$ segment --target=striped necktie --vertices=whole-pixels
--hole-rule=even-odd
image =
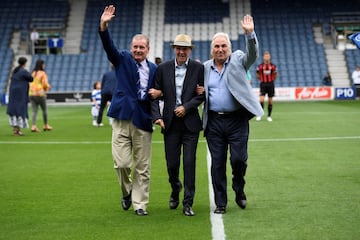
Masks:
[[[141,81],[141,73],[139,73],[143,70],[141,69],[142,67],[141,63],[138,62],[136,63],[138,68],[138,73],[137,88],[137,95],[139,100],[143,99],[142,98],[142,94]]]

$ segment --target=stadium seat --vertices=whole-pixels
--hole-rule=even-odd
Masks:
[[[119,48],[128,48],[133,34],[142,31],[143,18],[150,20],[145,23],[150,31],[157,31],[155,39],[150,39],[151,44],[162,45],[162,59],[166,60],[174,57],[168,42],[181,32],[193,32],[194,43],[196,47],[192,54],[192,58],[199,59],[203,62],[209,58],[210,44],[210,39],[215,32],[220,31],[228,32],[233,42],[233,49],[245,49],[244,36],[239,33],[239,22],[243,12],[251,12],[255,20],[255,28],[260,44],[260,56],[253,65],[261,64],[262,59],[261,55],[266,50],[271,52],[273,61],[278,67],[279,73],[278,82],[279,86],[291,86],[298,85],[302,86],[317,85],[327,69],[324,46],[315,42],[312,30],[313,23],[321,24],[324,34],[331,34],[330,18],[332,12],[354,11],[354,1],[333,0],[330,5],[327,0],[318,0],[313,2],[277,0],[272,0],[271,4],[256,0],[231,1],[203,0],[196,1],[186,0],[181,2],[182,7],[176,2],[168,0],[149,2],[142,0],[125,0],[116,2],[115,6],[120,12],[116,17],[116,24],[111,24],[110,28],[114,41]],[[54,82],[52,91],[62,91],[73,90],[70,86],[64,85],[64,78],[71,78],[79,82],[80,90],[88,91],[94,81],[108,70],[109,64],[98,35],[99,16],[104,6],[113,3],[109,0],[102,1],[94,0],[87,0],[87,6],[80,48],[84,53],[76,55],[34,55],[31,69],[37,58],[43,58],[46,63],[46,70]],[[21,31],[20,37],[24,40],[28,37],[30,23],[32,18],[40,18],[52,17],[61,18],[66,22],[69,15],[70,5],[68,1],[56,0],[40,1],[13,0],[0,2],[0,27],[2,31],[0,38],[0,94],[5,90],[6,82],[11,69],[14,53],[9,47],[14,28]],[[345,56],[349,73],[360,63],[360,50],[345,50]],[[164,15],[154,15],[150,14],[164,8]],[[158,26],[151,21],[159,21],[165,23]],[[149,12],[144,11],[144,4],[147,4]],[[232,11],[236,13],[234,18],[229,18]],[[258,85],[257,81],[252,81],[253,86]],[[172,24],[171,30],[167,29]],[[40,23],[39,27],[46,23]],[[256,69],[252,69],[254,75]]]

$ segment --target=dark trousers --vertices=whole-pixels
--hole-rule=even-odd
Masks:
[[[182,118],[178,118],[174,116],[174,119],[171,126],[164,134],[165,150],[165,154],[170,185],[172,186],[172,191],[177,192],[180,190],[181,182],[179,179],[180,157],[183,150],[183,164],[184,186],[184,193],[183,206],[192,206],[195,193],[195,177],[196,155],[197,143],[198,145],[199,132],[194,133],[189,131],[186,127],[184,123]]]
[[[99,110],[99,113],[97,118],[97,122],[98,124],[102,123],[103,113],[103,112],[106,107],[108,102],[111,102],[112,96],[112,94],[101,94],[101,102]]]
[[[356,97],[359,98],[360,96],[360,84],[355,84],[354,87],[355,85]]]
[[[248,115],[243,111],[239,111],[234,113],[221,115],[210,111],[208,117],[208,123],[206,131],[206,137],[208,146],[211,156],[211,172],[215,201],[216,206],[226,207],[227,203],[227,182],[226,169],[228,148],[230,147],[230,162],[232,169],[232,187],[235,192],[238,192],[243,190],[245,183],[245,176],[247,165],[248,152],[247,152],[249,129]]]

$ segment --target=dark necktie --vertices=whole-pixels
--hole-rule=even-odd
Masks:
[[[140,73],[142,65],[141,64],[137,62],[136,65],[137,63],[138,71],[138,77],[139,75],[137,82],[137,95],[139,100],[143,99],[142,98],[141,93],[142,93],[141,88],[140,74],[141,75]]]

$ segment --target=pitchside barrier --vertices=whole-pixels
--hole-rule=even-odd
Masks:
[[[275,97],[276,101],[282,101],[305,100],[323,100],[342,99],[347,100],[360,98],[357,95],[355,87],[288,87],[280,87],[275,89]],[[47,98],[49,102],[54,103],[67,103],[65,102],[78,103],[76,102],[83,103],[89,101],[90,103],[91,92],[77,92],[60,92],[48,93]],[[6,105],[8,101],[8,96],[4,93],[1,98],[1,104]],[[254,93],[259,97],[259,88],[254,88]]]
[[[356,99],[356,87],[294,87],[288,88],[275,88],[275,97],[276,101],[281,100],[285,101],[300,100],[321,100],[344,99]],[[254,91],[256,95],[259,95],[259,88],[255,88]]]
[[[47,98],[48,102],[55,103],[64,103],[68,102],[75,103],[79,102],[80,103],[89,102],[90,104],[91,100],[91,92],[83,92],[76,91],[72,92],[51,92],[47,93]],[[1,104],[5,106],[8,102],[8,94],[3,94],[1,97]]]

